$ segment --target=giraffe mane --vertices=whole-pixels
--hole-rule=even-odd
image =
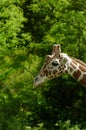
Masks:
[[[70,58],[73,60],[74,60],[79,63],[85,67],[86,67],[86,63],[85,63],[82,61],[73,57]]]

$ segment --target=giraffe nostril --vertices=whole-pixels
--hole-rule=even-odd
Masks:
[[[35,80],[36,81],[40,78],[36,77]]]

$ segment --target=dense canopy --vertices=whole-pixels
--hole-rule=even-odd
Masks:
[[[50,54],[52,49],[53,44],[61,44],[62,50],[69,55],[77,58],[85,62],[86,62],[86,0],[77,0],[79,1],[71,0],[1,0],[0,3],[0,130],[57,130],[55,129],[62,130],[66,129],[71,130],[75,129],[78,130],[85,130],[86,126],[86,89],[73,79],[70,76],[66,75],[60,77],[52,80],[46,83],[41,87],[33,91],[33,80],[36,74],[39,72],[40,68],[44,61],[46,54]]]

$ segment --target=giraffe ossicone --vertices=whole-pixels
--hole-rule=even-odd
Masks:
[[[40,71],[38,75],[38,76],[35,77],[34,82],[34,87],[36,87],[43,84],[45,82],[49,80],[60,76],[66,73],[67,73],[71,76],[76,80],[82,84],[82,85],[86,87],[86,64],[78,59],[68,56],[66,53],[62,53],[61,51],[61,47],[60,44],[55,44],[54,43],[53,48],[51,55],[47,55],[46,58],[45,62]]]

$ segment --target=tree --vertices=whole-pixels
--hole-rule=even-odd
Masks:
[[[85,37],[86,33],[85,24],[86,19],[85,16],[86,12],[85,9],[86,7],[85,0],[74,1],[64,0],[29,0],[31,1],[25,0],[4,0],[0,2],[0,105],[0,129],[13,130],[18,129],[16,130],[34,129],[32,130],[39,129],[68,129],[74,129],[72,128],[83,129],[80,126],[86,127],[86,122],[85,124],[86,118],[85,116],[86,114],[85,110],[86,106],[85,99],[86,99],[85,92],[86,90],[73,80],[73,79],[66,75],[58,78],[46,83],[44,87],[40,88],[35,91],[33,89],[33,81],[34,77],[39,70],[44,61],[44,56],[51,53],[53,43],[60,43],[62,46],[62,50],[70,55],[81,59],[86,62],[85,53],[85,47],[86,49],[85,41],[86,41]],[[81,124],[76,125],[72,125],[77,122]]]

